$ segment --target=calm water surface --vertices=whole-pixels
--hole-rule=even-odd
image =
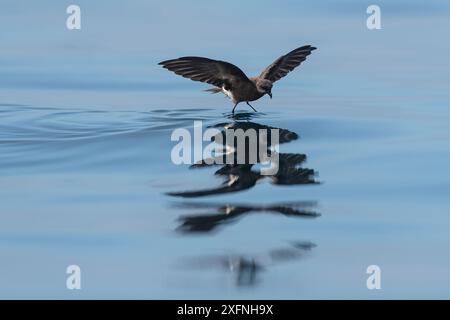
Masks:
[[[419,2],[409,2],[408,10],[382,2],[383,30],[369,32],[365,27],[365,6],[349,0],[339,7],[326,2],[318,8],[287,1],[283,10],[274,4],[259,9],[258,15],[274,14],[266,20],[270,30],[261,35],[253,17],[250,2],[230,22],[242,21],[218,38],[208,25],[217,24],[219,29],[229,26],[220,19],[240,3],[233,2],[220,13],[208,2],[192,5],[176,2],[163,5],[141,1],[133,3],[79,1],[83,11],[83,29],[77,33],[65,29],[65,6],[42,0],[42,7],[16,1],[5,1],[0,27],[6,30],[0,48],[0,298],[448,298],[450,294],[450,210],[450,173],[448,166],[450,155],[450,74],[448,66],[449,7],[432,1],[425,9]],[[201,120],[204,128],[227,125],[251,128],[281,128],[285,135],[279,147],[283,168],[277,177],[260,177],[255,168],[193,167],[171,163],[172,131],[178,127],[192,130],[195,120]],[[235,62],[253,76],[280,54],[307,42],[319,47],[300,68],[274,86],[274,100],[264,98],[253,104],[261,112],[252,114],[243,104],[235,117],[230,116],[231,104],[226,98],[200,92],[208,86],[175,77],[156,65],[158,61],[184,55],[205,55]],[[65,286],[67,265],[78,264],[82,270],[82,291],[68,291]],[[366,288],[366,267],[374,263],[382,268],[382,290],[371,291]],[[232,177],[239,179],[232,189],[223,186]],[[167,15],[178,22],[170,25]],[[268,47],[266,38],[275,42]]]

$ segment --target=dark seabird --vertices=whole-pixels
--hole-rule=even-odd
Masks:
[[[280,57],[270,65],[257,77],[248,78],[243,71],[236,66],[228,62],[210,59],[209,58],[188,56],[165,61],[158,63],[165,68],[177,74],[195,81],[203,82],[214,85],[216,87],[206,90],[215,93],[222,92],[228,96],[234,104],[232,113],[240,102],[246,102],[255,112],[256,110],[248,102],[257,100],[266,94],[272,98],[272,87],[274,82],[285,76],[291,71],[301,64],[312,51],[317,48],[307,45],[295,49],[287,54]]]

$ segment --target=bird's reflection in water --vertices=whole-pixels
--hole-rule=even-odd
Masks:
[[[288,245],[255,254],[229,254],[193,257],[185,261],[188,267],[204,270],[208,270],[215,267],[230,272],[233,276],[234,284],[239,287],[252,287],[259,283],[261,273],[271,267],[281,263],[298,260],[304,258],[311,249],[315,247],[315,244],[310,242],[293,242]]]
[[[286,129],[272,127],[254,122],[248,121],[248,116],[239,115],[233,118],[239,120],[228,123],[220,123],[213,127],[222,129],[220,140],[217,136],[213,137],[214,142],[222,141],[223,154],[213,158],[205,159],[193,165],[189,168],[194,169],[215,166],[219,163],[223,163],[219,169],[214,174],[222,177],[226,180],[220,186],[213,188],[193,190],[194,191],[171,192],[167,194],[178,197],[191,198],[243,191],[254,187],[258,181],[268,177],[274,185],[289,185],[312,184],[317,183],[315,179],[316,174],[314,170],[300,167],[302,163],[306,160],[306,155],[297,153],[277,153],[278,158],[277,171],[274,175],[266,175],[260,170],[254,170],[255,165],[262,163],[263,159],[260,159],[260,147],[266,148],[265,153],[270,156],[274,154],[271,134],[272,130],[278,130],[278,143],[283,144],[298,139],[298,135],[296,133]],[[256,149],[250,145],[250,139],[246,139],[244,144],[245,156],[243,163],[238,164],[238,157],[236,143],[234,140],[230,143],[226,138],[226,129],[236,130],[241,129],[246,132],[250,129],[254,130],[257,136],[256,145]],[[227,164],[227,158],[233,159],[232,164]],[[251,154],[253,150],[257,150],[257,155]],[[267,139],[265,143],[261,143],[261,139]],[[268,132],[262,137],[261,132]]]
[[[178,231],[186,234],[189,233],[210,233],[218,228],[229,224],[236,221],[240,218],[246,215],[256,213],[268,213],[277,214],[290,217],[305,218],[315,218],[321,215],[314,210],[316,202],[306,202],[286,203],[267,205],[222,204],[188,203],[175,204],[178,208],[201,210],[205,212],[188,215],[183,215],[179,217],[180,224],[177,229]]]
[[[274,146],[298,139],[298,134],[287,129],[272,127],[250,121],[261,114],[239,113],[230,117],[232,121],[213,126],[220,130],[221,140],[217,135],[212,139],[221,146],[223,151],[213,158],[205,159],[191,166],[191,169],[220,166],[214,173],[226,180],[218,187],[167,193],[172,196],[186,198],[196,198],[237,192],[247,190],[255,186],[259,180],[270,180],[273,185],[295,185],[316,184],[315,175],[315,170],[301,167],[306,159],[306,155],[299,153],[278,153],[277,170],[273,175],[266,175],[257,167],[265,160],[260,158],[260,150],[261,146],[268,155],[274,155]],[[210,234],[224,226],[236,221],[248,214],[267,213],[299,218],[315,218],[320,215],[314,210],[316,202],[300,201],[302,202],[279,203],[264,205],[255,205],[230,203],[218,204],[191,202],[178,203],[174,205],[184,210],[198,210],[194,213],[180,216],[177,231],[183,234]],[[270,267],[281,262],[300,259],[316,245],[309,242],[296,242],[284,247],[270,250],[257,254],[240,253],[227,255],[195,257],[191,261],[195,267],[211,268],[215,266],[232,272],[236,286],[252,286],[257,283],[260,273]],[[251,160],[251,153],[256,151],[249,146],[251,139],[245,140],[245,159],[243,163],[237,164],[236,141],[228,142],[226,138],[226,129],[241,129],[245,132],[252,128],[257,134],[257,156]],[[275,129],[278,134],[278,139],[273,139],[271,129]],[[230,154],[234,162],[226,164]],[[260,144],[260,139],[267,139],[266,143]],[[264,130],[268,135],[259,136]]]

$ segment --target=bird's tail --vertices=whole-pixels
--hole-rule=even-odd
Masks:
[[[217,93],[222,92],[222,89],[218,87],[214,87],[209,89],[204,90],[204,91],[213,93]]]

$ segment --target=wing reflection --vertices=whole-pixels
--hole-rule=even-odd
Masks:
[[[316,202],[306,202],[286,203],[282,204],[264,205],[218,204],[190,203],[185,203],[177,204],[178,207],[187,209],[206,210],[205,212],[189,215],[184,215],[179,217],[180,224],[176,230],[183,233],[208,233],[216,230],[217,228],[234,222],[246,215],[254,213],[267,213],[278,214],[291,217],[306,218],[315,218],[321,215],[314,210]]]
[[[264,271],[277,264],[298,260],[304,258],[316,245],[310,242],[294,242],[287,246],[272,249],[265,252],[254,254],[233,254],[217,255],[194,257],[189,258],[185,263],[190,267],[198,269],[205,269],[218,268],[231,273],[233,277],[234,284],[239,287],[250,287],[254,286],[260,282],[260,274]]]

